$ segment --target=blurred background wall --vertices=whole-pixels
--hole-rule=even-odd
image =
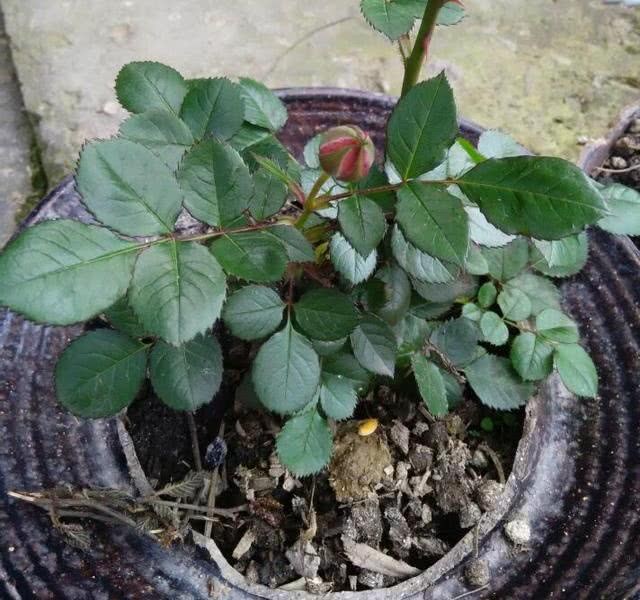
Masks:
[[[188,77],[219,75],[246,75],[263,80],[272,87],[299,86],[332,86],[361,88],[393,94],[399,91],[401,68],[395,48],[380,35],[370,30],[359,15],[358,0],[113,0],[0,0],[5,30],[0,37],[0,245],[14,227],[14,218],[25,213],[30,203],[72,169],[84,139],[110,136],[125,115],[116,103],[112,84],[121,65],[132,60],[155,60],[171,64]],[[439,31],[432,48],[430,73],[445,69],[456,90],[460,113],[486,126],[506,129],[532,150],[576,159],[582,143],[603,135],[621,108],[640,96],[640,9],[600,0],[464,0],[469,15],[461,25]]]

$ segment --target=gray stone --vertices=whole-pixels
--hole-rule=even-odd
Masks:
[[[32,192],[31,177],[30,150],[32,137],[31,130],[23,105],[20,91],[11,60],[11,54],[8,40],[4,32],[4,24],[0,13],[0,248],[8,240],[15,228],[15,220],[25,202],[30,198]]]

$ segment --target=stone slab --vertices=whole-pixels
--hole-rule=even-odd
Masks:
[[[335,85],[398,93],[401,71],[396,49],[381,36],[369,30],[360,17],[357,0],[326,0],[319,3],[306,0],[114,0],[109,2],[80,0],[1,0],[27,109],[39,117],[38,133],[45,169],[54,183],[72,168],[84,139],[112,135],[124,115],[115,102],[112,84],[121,65],[132,60],[157,60],[171,64],[190,77],[210,75],[247,75],[265,80],[271,86]],[[463,25],[440,32],[434,42],[430,72],[445,68],[457,92],[460,113],[484,125],[506,129],[534,151],[576,159],[580,150],[577,139],[602,136],[619,110],[640,95],[640,10],[591,0],[466,0],[469,16]]]
[[[16,218],[32,194],[30,154],[32,135],[31,129],[25,113],[19,87],[12,64],[8,40],[4,32],[4,24],[0,12],[0,249],[14,231]]]

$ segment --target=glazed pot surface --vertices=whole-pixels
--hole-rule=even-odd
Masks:
[[[590,258],[583,272],[562,285],[565,307],[579,323],[585,345],[595,360],[600,376],[600,396],[593,400],[575,399],[552,381],[529,405],[527,427],[503,500],[501,519],[483,525],[478,554],[490,563],[490,586],[474,594],[473,598],[531,599],[566,597],[574,599],[634,597],[640,590],[640,477],[640,312],[640,256],[629,240],[595,230],[590,233]],[[98,527],[89,553],[68,546],[43,512],[7,497],[7,490],[33,490],[67,483],[77,487],[115,487],[133,490],[117,430],[117,419],[80,421],[57,406],[53,385],[53,370],[58,356],[69,341],[83,330],[81,326],[62,328],[34,324],[2,308],[0,314],[0,472],[2,491],[0,498],[0,596],[10,598],[203,598],[260,598],[260,590],[247,590],[201,548],[185,545],[168,550],[125,528]],[[384,125],[395,100],[385,96],[338,90],[286,90],[281,93],[291,115],[280,139],[299,157],[305,142],[321,129],[337,124],[354,123],[371,133],[380,150],[384,142]],[[451,599],[468,591],[462,574],[472,545],[469,537],[425,574],[389,590],[358,593],[357,597]],[[65,217],[89,219],[69,178],[42,201],[26,225],[45,219]],[[503,525],[516,517],[528,520],[533,535],[529,548],[515,549],[504,538]],[[481,130],[463,121],[462,134],[475,142]],[[286,598],[303,596],[265,592],[267,596]],[[339,597],[356,597],[350,592]]]

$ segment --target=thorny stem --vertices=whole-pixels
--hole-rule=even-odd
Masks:
[[[202,471],[203,468],[202,465],[200,449],[197,432],[197,429],[193,413],[193,412],[186,412],[186,417],[191,439],[191,445],[194,461],[194,466],[197,471]]]
[[[401,96],[404,97],[408,92],[417,82],[419,78],[421,69],[426,58],[430,41],[435,27],[438,14],[447,0],[429,0],[426,7],[411,53],[405,62],[405,71],[402,88]]]
[[[466,379],[458,370],[448,357],[442,352],[434,345],[429,342],[428,341],[424,348],[424,353],[434,353],[438,358],[444,368],[449,372],[457,379],[460,384],[465,385],[466,383]]]

